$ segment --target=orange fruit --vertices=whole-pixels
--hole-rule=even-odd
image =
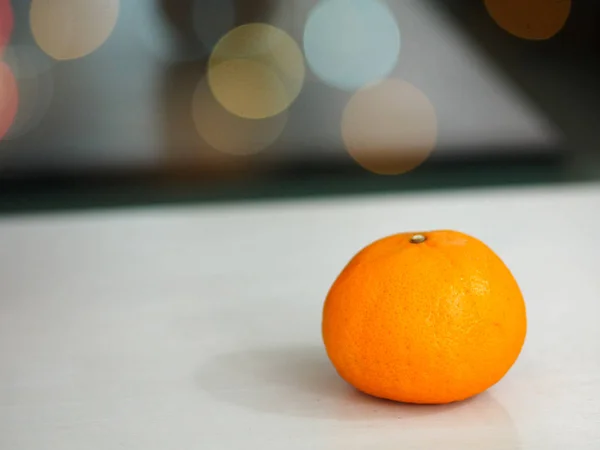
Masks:
[[[420,233],[402,233],[380,239],[368,245],[352,258],[332,285],[324,303],[322,323],[323,340],[329,358],[341,377],[360,391],[373,396],[406,403],[439,404],[463,400],[483,392],[502,379],[518,358],[525,340],[527,325],[525,303],[517,282],[505,264],[491,249],[478,239],[456,231],[432,231]]]

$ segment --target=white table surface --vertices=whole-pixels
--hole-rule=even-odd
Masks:
[[[600,185],[361,197],[220,206],[158,208],[0,219],[0,449],[8,450],[303,449],[396,449],[490,450],[509,449],[600,449],[600,294],[599,261]],[[501,382],[473,400],[449,406],[410,406],[375,400],[354,392],[338,378],[325,356],[320,337],[321,305],[331,282],[356,249],[375,239],[402,230],[452,228],[473,234],[490,244],[512,269],[522,287],[528,306],[529,334],[519,361]]]

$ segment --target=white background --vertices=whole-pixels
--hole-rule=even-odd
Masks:
[[[598,277],[600,185],[592,184],[571,187],[467,191],[443,194],[399,195],[221,206],[152,209],[4,218],[0,222],[0,449],[12,450],[305,449],[492,449],[598,449],[600,444],[600,327],[600,281]],[[449,406],[410,406],[375,400],[355,392],[339,379],[325,356],[320,337],[321,308],[326,292],[343,265],[360,247],[384,235],[406,230],[458,229],[484,240],[506,261],[522,287],[528,308],[529,331],[522,355],[503,381],[473,400]]]

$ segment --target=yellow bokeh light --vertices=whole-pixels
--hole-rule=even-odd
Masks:
[[[436,145],[437,137],[437,117],[433,106],[423,92],[408,82],[398,79],[387,79],[377,84],[361,89],[354,94],[345,108],[342,120],[342,137],[349,154],[364,168],[375,173],[385,175],[395,175],[409,172],[425,162]]]
[[[192,113],[196,129],[201,137],[212,147],[224,153],[235,155],[251,155],[257,153],[271,145],[280,135],[286,126],[288,114],[286,110],[279,114],[263,119],[246,119],[230,113],[217,102],[210,89],[206,80],[201,80],[194,94],[192,109]]]
[[[262,119],[284,111],[290,102],[287,92],[277,73],[265,65],[251,60],[237,59],[226,61],[212,68],[211,73],[211,88],[221,104],[232,113],[245,118]]]
[[[519,38],[531,40],[545,40],[552,37],[562,30],[571,13],[572,1],[568,0],[485,0],[485,5],[488,12],[497,25],[509,33]]]
[[[250,119],[261,119],[279,114],[289,107],[301,92],[305,77],[305,69],[304,58],[299,47],[292,37],[278,28],[264,23],[254,23],[240,26],[229,32],[217,43],[210,57],[208,71],[208,83],[215,97],[223,107],[233,114]]]
[[[33,36],[37,44],[43,51],[56,60],[69,60],[84,57],[97,49],[108,39],[116,25],[119,13],[119,0],[95,0],[91,1],[73,0],[32,0],[30,10],[30,24]]]

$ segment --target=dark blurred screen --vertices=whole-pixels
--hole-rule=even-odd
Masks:
[[[561,156],[575,148],[597,146],[599,112],[597,2],[560,0],[383,1],[371,0],[93,0],[44,0],[16,1],[0,0],[0,44],[4,58],[0,70],[0,177],[189,171],[195,173],[301,166],[351,167],[377,174],[404,174],[428,163],[507,156],[517,158]]]

